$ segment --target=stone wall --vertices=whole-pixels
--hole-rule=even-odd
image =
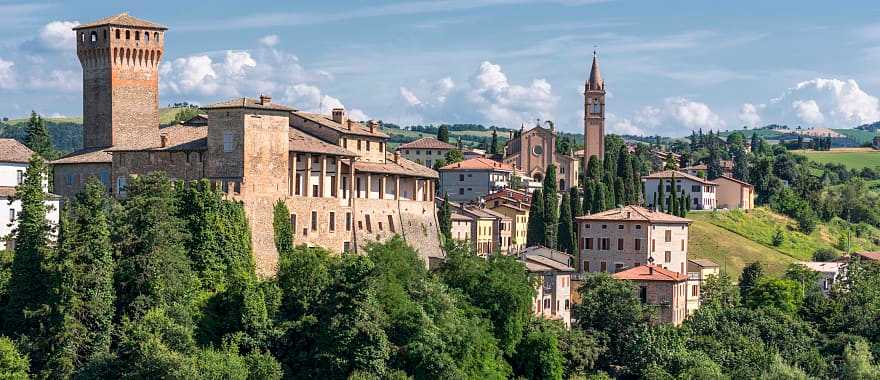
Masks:
[[[82,190],[85,183],[89,177],[95,177],[101,180],[109,189],[112,184],[110,179],[111,171],[111,163],[84,163],[82,164],[70,164],[52,165],[53,173],[53,187],[52,192],[65,198],[71,197]]]
[[[112,183],[116,183],[116,179],[121,176],[129,177],[133,175],[142,175],[158,171],[165,172],[171,179],[190,181],[204,178],[204,152],[198,151],[122,151],[113,153],[113,162]]]

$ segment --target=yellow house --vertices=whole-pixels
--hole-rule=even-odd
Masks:
[[[489,208],[493,211],[504,215],[510,218],[513,222],[513,228],[510,245],[510,251],[514,252],[518,252],[526,248],[527,232],[529,212],[527,208],[518,206],[510,203],[498,203],[498,204]]]
[[[748,210],[752,209],[754,206],[755,190],[753,185],[726,175],[724,175],[713,180],[717,185],[716,202],[717,208],[739,209]]]

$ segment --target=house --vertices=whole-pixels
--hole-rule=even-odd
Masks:
[[[24,182],[30,159],[34,152],[16,140],[7,138],[0,138],[0,249],[14,249],[13,233],[17,227],[19,214],[22,207],[20,199],[15,201],[16,187]],[[45,202],[48,208],[47,219],[51,226],[57,226],[59,221],[60,204],[59,197],[53,194],[48,194],[48,198]],[[48,193],[48,179],[43,180],[43,190]]]
[[[511,240],[509,246],[509,250],[513,252],[518,252],[526,247],[529,212],[529,208],[520,204],[506,202],[500,203],[495,203],[496,199],[493,206],[487,202],[487,208],[497,213],[504,215],[512,220]]]
[[[571,324],[571,309],[573,304],[571,300],[572,289],[571,280],[572,274],[576,271],[570,265],[572,258],[567,254],[541,246],[535,246],[524,249],[520,254],[520,259],[525,265],[530,275],[539,278],[536,295],[533,301],[535,315],[542,318],[560,320],[569,328]]]
[[[699,307],[702,301],[701,296],[701,291],[706,280],[711,276],[718,276],[720,273],[720,266],[711,260],[705,259],[689,259],[687,265],[688,284],[687,288],[687,309],[688,315],[693,314]]]
[[[465,216],[473,220],[470,236],[475,251],[478,255],[487,256],[496,252],[506,253],[510,253],[510,246],[512,241],[513,227],[513,219],[503,214],[475,205],[458,204],[454,212]]]
[[[455,240],[462,241],[470,241],[472,236],[472,232],[474,228],[474,218],[454,211],[451,215],[451,222],[450,237]]]
[[[738,209],[749,210],[754,208],[754,202],[756,195],[754,186],[750,184],[727,175],[724,175],[713,180],[717,185],[715,196],[716,200],[716,208]]]
[[[853,257],[856,257],[862,260],[878,262],[880,262],[880,252],[857,252],[852,254]]]
[[[447,165],[439,168],[440,176],[440,194],[445,194],[450,200],[458,202],[478,200],[493,192],[497,191],[508,186],[511,176],[514,171],[512,166],[485,158],[474,158]]]
[[[181,125],[191,127],[206,127],[208,124],[208,118],[207,114],[197,114],[189,119],[180,123]]]
[[[687,289],[688,277],[681,273],[674,272],[653,264],[638,266],[613,274],[613,278],[632,282],[638,297],[643,304],[656,308],[658,312],[656,323],[670,324],[678,326],[687,318]]]
[[[487,205],[495,204],[496,206],[500,203],[505,202],[529,206],[531,203],[531,193],[524,191],[516,190],[509,188],[502,188],[495,192],[488,194],[483,198]]]
[[[431,137],[426,137],[408,143],[402,144],[395,150],[404,158],[422,165],[433,168],[435,163],[439,160],[445,160],[446,153],[457,148],[455,146]]]
[[[708,164],[699,164],[682,168],[680,170],[692,175],[697,176],[703,178],[707,178],[708,174]],[[734,167],[733,161],[729,160],[720,160],[721,167],[723,175],[732,176],[733,171]]]
[[[823,294],[828,294],[832,288],[833,284],[845,276],[846,268],[846,262],[796,262],[804,267],[819,274],[817,281],[817,285]]]
[[[486,151],[482,149],[472,148],[467,148],[462,151],[463,156],[467,161],[467,159],[480,158],[486,158]]]
[[[676,170],[664,170],[647,175],[642,177],[644,185],[645,195],[645,200],[650,208],[655,208],[654,201],[654,197],[658,195],[658,191],[661,180],[665,187],[664,189],[666,197],[673,193],[679,197],[683,190],[690,201],[690,210],[710,210],[716,208],[716,203],[717,183]],[[671,183],[674,178],[675,184],[674,189]]]
[[[653,261],[658,267],[682,274],[686,273],[689,225],[691,220],[649,210],[643,207],[630,205],[576,218],[578,231],[578,269],[580,273],[595,272],[606,272],[613,273],[640,266]]]

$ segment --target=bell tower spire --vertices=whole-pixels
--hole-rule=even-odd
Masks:
[[[594,47],[592,63],[588,79],[585,84],[584,101],[584,134],[585,138],[584,157],[584,166],[589,161],[590,157],[595,156],[601,161],[604,157],[605,112],[605,85],[600,72],[597,52]]]

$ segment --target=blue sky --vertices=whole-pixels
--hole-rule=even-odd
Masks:
[[[250,1],[179,2],[155,0],[139,2],[0,2],[0,115],[15,117],[34,109],[48,115],[80,115],[81,72],[74,53],[71,26],[123,11],[170,27],[161,74],[161,104],[183,101],[205,104],[235,96],[255,96],[263,92],[296,108],[315,111],[343,105],[355,116],[403,124],[449,122],[469,122],[511,127],[540,118],[553,120],[564,131],[581,131],[582,92],[594,45],[598,45],[602,73],[608,89],[608,130],[616,133],[686,135],[693,129],[731,129],[772,123],[839,128],[880,120],[880,2],[758,1],[646,1],[526,0],[358,1],[290,2]]]

